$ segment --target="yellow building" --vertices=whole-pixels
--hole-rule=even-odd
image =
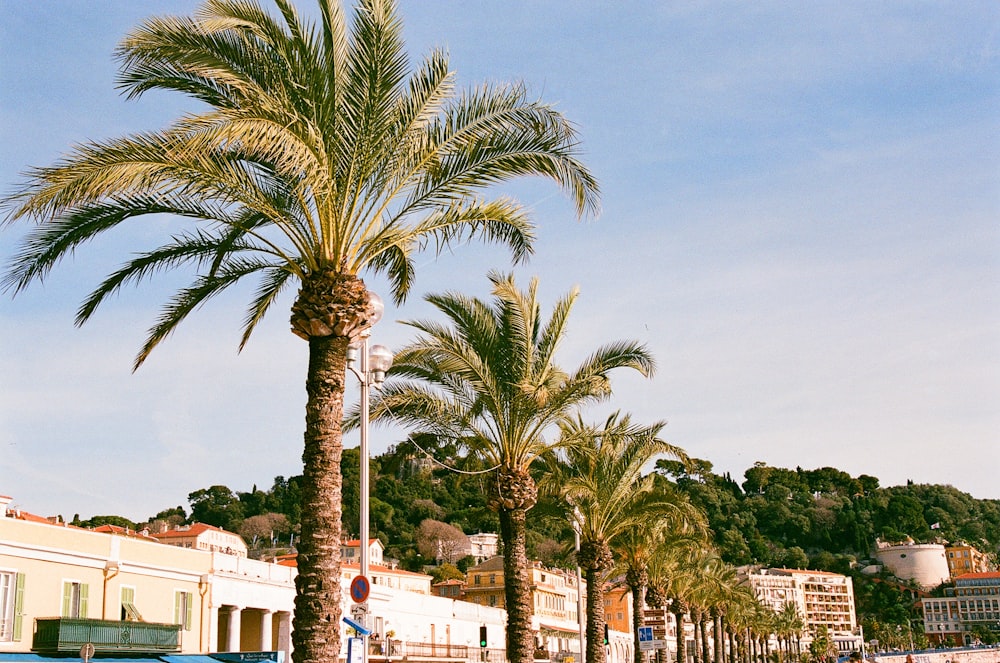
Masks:
[[[585,583],[582,594],[575,575],[562,570],[546,568],[536,561],[529,569],[533,611],[532,628],[535,633],[536,648],[547,651],[554,655],[579,650],[579,626],[577,606],[585,595]],[[491,607],[505,608],[503,557],[497,556],[468,569],[464,591],[464,600]]]
[[[604,599],[605,611],[605,620],[610,629],[627,633],[632,633],[632,596],[630,591],[627,587],[620,585],[608,585],[605,590]]]
[[[992,571],[988,556],[972,546],[963,542],[959,542],[946,546],[945,551],[951,579],[969,573],[986,573]]]
[[[55,523],[20,512],[8,512],[9,498],[0,498],[0,653],[26,652],[59,645],[66,629],[75,629],[75,635],[100,631],[99,651],[106,653],[153,650],[174,653],[192,653],[282,651],[290,655],[291,616],[294,600],[294,569],[229,554],[165,545],[143,535],[100,532]]]

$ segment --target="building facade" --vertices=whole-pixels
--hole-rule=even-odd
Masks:
[[[945,549],[949,572],[952,579],[971,573],[986,573],[997,569],[992,568],[988,556],[973,546],[962,542],[957,542],[948,545]]]
[[[961,575],[956,578],[953,587],[945,588],[945,597],[926,597],[921,600],[925,634],[933,644],[974,645],[984,631],[1000,632],[1000,572],[985,572]]]
[[[842,653],[861,649],[861,639],[857,626],[852,578],[839,574],[821,571],[790,569],[746,569],[743,575],[745,581],[753,590],[759,601],[776,612],[780,612],[786,605],[793,605],[805,624],[808,636],[802,642],[807,645],[820,628],[825,628]]]
[[[53,619],[108,623],[115,634],[136,633],[162,626],[176,636],[176,654],[210,654],[278,652],[285,661],[295,660],[291,642],[296,570],[293,555],[268,563],[236,555],[162,543],[134,531],[98,532],[58,523],[26,513],[7,513],[8,498],[0,499],[0,656],[28,655],[33,648],[36,625]],[[502,663],[504,657],[506,613],[500,609],[430,595],[430,577],[373,564],[370,597],[365,604],[367,624],[381,637],[379,643],[371,642],[374,657],[384,662],[391,656],[431,662],[436,660]],[[341,584],[344,615],[359,607],[350,599],[349,586],[359,567],[344,563]],[[488,648],[480,649],[478,640],[480,626],[488,627]],[[348,626],[342,623],[342,655],[346,654]]]
[[[532,626],[535,636],[537,654],[540,658],[544,654],[551,660],[562,660],[572,657],[580,661],[580,615],[585,614],[586,583],[577,583],[576,575],[562,570],[546,568],[536,561],[529,570],[533,609]],[[464,591],[465,600],[477,604],[501,608],[505,607],[503,557],[495,557],[468,569]],[[630,626],[621,631],[609,626],[608,654],[610,663],[631,661],[633,644]]]
[[[895,576],[903,580],[911,580],[924,589],[930,589],[948,581],[951,577],[944,546],[940,544],[915,544],[911,539],[903,543],[895,544],[880,541],[876,542],[875,558]]]

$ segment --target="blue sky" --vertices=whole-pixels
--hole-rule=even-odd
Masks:
[[[641,421],[666,420],[669,440],[738,479],[756,460],[783,467],[830,467],[878,476],[883,485],[944,482],[981,498],[1000,498],[1000,53],[1000,6],[993,2],[643,3],[406,0],[400,5],[413,58],[438,45],[448,50],[461,85],[520,78],[535,95],[558,106],[579,127],[586,161],[601,181],[601,217],[577,223],[569,201],[547,182],[524,182],[505,188],[531,207],[539,231],[536,256],[516,272],[523,283],[536,274],[548,302],[577,285],[581,290],[561,359],[569,366],[609,339],[636,338],[648,344],[660,366],[653,380],[620,375],[613,402],[592,411],[592,419],[619,408]],[[134,224],[80,251],[44,281],[15,298],[0,297],[0,491],[26,510],[43,514],[119,514],[138,520],[175,505],[187,506],[187,493],[217,483],[242,491],[300,471],[306,346],[288,331],[287,307],[273,311],[241,355],[236,350],[247,290],[217,299],[198,312],[133,375],[129,367],[158,306],[183,280],[171,274],[109,302],[82,330],[72,324],[78,302],[131,252],[147,248],[177,226],[168,218]],[[192,12],[194,1],[0,3],[0,185],[9,194],[26,168],[52,163],[74,143],[161,127],[192,106],[182,98],[159,94],[128,102],[114,90],[113,48],[145,15]],[[451,289],[486,296],[486,271],[507,268],[505,253],[470,245],[440,257],[421,258],[413,299],[391,308],[374,332],[376,342],[399,347],[412,337],[399,321],[432,316],[421,295]],[[0,259],[6,264],[25,228],[13,226],[0,231]],[[373,448],[379,452],[403,434],[392,429],[373,432]]]

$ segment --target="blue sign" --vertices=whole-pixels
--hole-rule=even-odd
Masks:
[[[639,642],[652,642],[654,638],[653,635],[653,628],[650,626],[640,626],[639,629]]]

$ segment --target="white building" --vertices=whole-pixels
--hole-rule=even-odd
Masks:
[[[27,653],[32,647],[35,620],[47,618],[101,620],[122,624],[122,629],[141,629],[159,626],[177,630],[178,654],[277,651],[293,658],[291,636],[296,570],[294,566],[262,562],[237,555],[162,544],[141,536],[97,532],[50,522],[26,513],[7,514],[8,498],[0,499],[0,653]],[[375,566],[368,606],[369,626],[411,659],[480,661],[479,628],[487,625],[489,649],[504,650],[506,613],[502,610],[429,595],[429,576]],[[345,563],[341,579],[344,615],[350,614],[353,606],[348,588],[357,568]],[[342,635],[346,654],[348,626],[342,622]]]
[[[938,544],[915,544],[911,539],[904,543],[894,544],[878,541],[875,555],[879,562],[901,580],[912,580],[924,589],[931,589],[949,580],[951,575],[944,545]]]
[[[746,571],[743,576],[760,602],[776,612],[780,612],[786,605],[793,605],[804,622],[809,636],[802,641],[807,645],[819,628],[824,627],[842,653],[861,649],[861,637],[857,630],[855,603],[851,578],[840,574],[820,571],[791,569],[759,569]]]

